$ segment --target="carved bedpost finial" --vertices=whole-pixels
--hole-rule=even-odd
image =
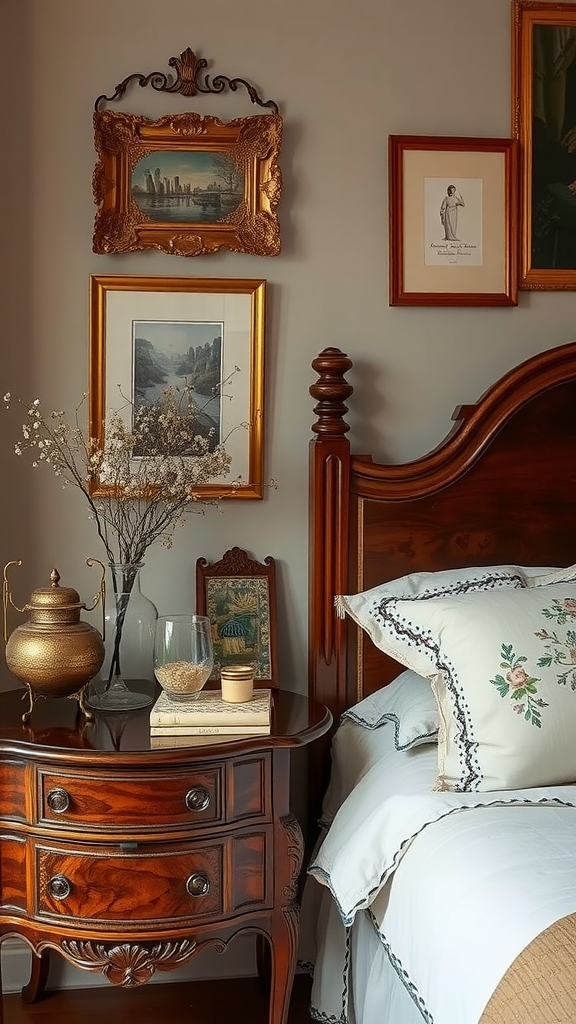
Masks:
[[[353,392],[353,387],[345,380],[344,375],[353,365],[349,357],[338,348],[328,346],[312,361],[312,367],[319,375],[319,380],[308,388],[311,396],[319,402],[313,409],[319,420],[313,424],[312,429],[315,433],[324,436],[337,436],[345,434],[350,428],[343,418],[348,409],[345,402]]]

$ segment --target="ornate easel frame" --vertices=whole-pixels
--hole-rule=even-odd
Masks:
[[[225,552],[221,560],[211,563],[200,557],[196,563],[196,603],[197,613],[211,618],[215,648],[215,665],[212,679],[217,679],[222,662],[218,652],[223,645],[221,640],[222,626],[234,618],[234,611],[238,612],[238,619],[242,619],[242,608],[233,608],[236,593],[240,603],[245,603],[247,612],[255,616],[255,632],[257,650],[252,658],[248,652],[232,652],[227,663],[247,663],[247,658],[254,666],[254,677],[256,685],[278,686],[276,588],[276,562],[270,555],[261,563],[251,558],[246,551],[237,546]],[[254,602],[256,607],[249,609],[250,597]]]

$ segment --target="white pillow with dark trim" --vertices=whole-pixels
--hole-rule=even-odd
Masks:
[[[414,573],[382,584],[369,590],[353,595],[338,595],[335,599],[336,612],[343,617],[346,612],[370,637],[376,646],[402,664],[408,664],[403,658],[403,646],[396,647],[396,630],[388,629],[386,611],[389,603],[403,599],[426,600],[434,597],[453,596],[479,591],[488,591],[500,588],[520,588],[528,586],[532,577],[540,578],[543,574],[559,571],[545,568],[531,568],[512,565],[500,565],[485,567],[467,567],[435,572]]]
[[[439,718],[437,703],[428,680],[410,670],[405,670],[394,681],[368,696],[344,713],[341,719],[350,719],[368,729],[374,729],[390,722],[394,727],[394,740],[396,750],[403,751],[415,746],[437,741]]]

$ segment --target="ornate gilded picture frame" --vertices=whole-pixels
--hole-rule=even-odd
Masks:
[[[273,557],[265,557],[263,564],[251,558],[245,550],[235,547],[226,552],[219,561],[212,563],[201,557],[196,561],[196,606],[198,614],[207,616],[211,619],[214,651],[214,668],[210,679],[219,679],[222,666],[234,664],[249,664],[253,667],[256,684],[278,685],[277,668],[276,569]]]
[[[513,131],[520,144],[520,287],[526,289],[551,290],[574,290],[576,286],[576,4],[529,0],[514,0],[512,35],[512,109]]]
[[[280,228],[276,212],[283,185],[278,159],[282,135],[282,118],[277,112],[244,117],[224,122],[215,117],[191,113],[169,114],[153,120],[134,114],[104,110],[94,111],[94,138],[97,160],[93,177],[93,192],[96,209],[93,238],[93,252],[100,254],[122,253],[152,248],[180,256],[204,255],[222,249],[262,256],[276,256],[281,249]]]
[[[156,400],[161,389],[192,386],[203,421],[232,458],[227,477],[198,487],[201,498],[263,498],[264,341],[266,281],[259,279],[207,279],[92,275],[90,279],[90,348],[89,431],[98,448],[105,448],[105,421],[113,410],[127,417],[133,408]],[[93,494],[103,493],[102,485],[94,483]]]

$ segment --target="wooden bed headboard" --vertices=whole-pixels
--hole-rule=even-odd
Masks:
[[[444,441],[426,456],[402,465],[377,464],[367,455],[352,455],[347,437],[346,403],[354,391],[344,377],[353,362],[337,348],[327,348],[311,363],[319,378],[309,389],[316,403],[310,454],[310,546],[309,693],[329,706],[336,724],[343,710],[396,677],[401,667],[377,649],[347,616],[344,621],[335,617],[334,595],[361,591],[408,573],[469,565],[505,564],[565,566],[576,561],[576,342],[542,352],[507,373],[473,405],[460,406],[452,416],[456,423]],[[312,753],[318,761],[326,756],[326,746]]]

